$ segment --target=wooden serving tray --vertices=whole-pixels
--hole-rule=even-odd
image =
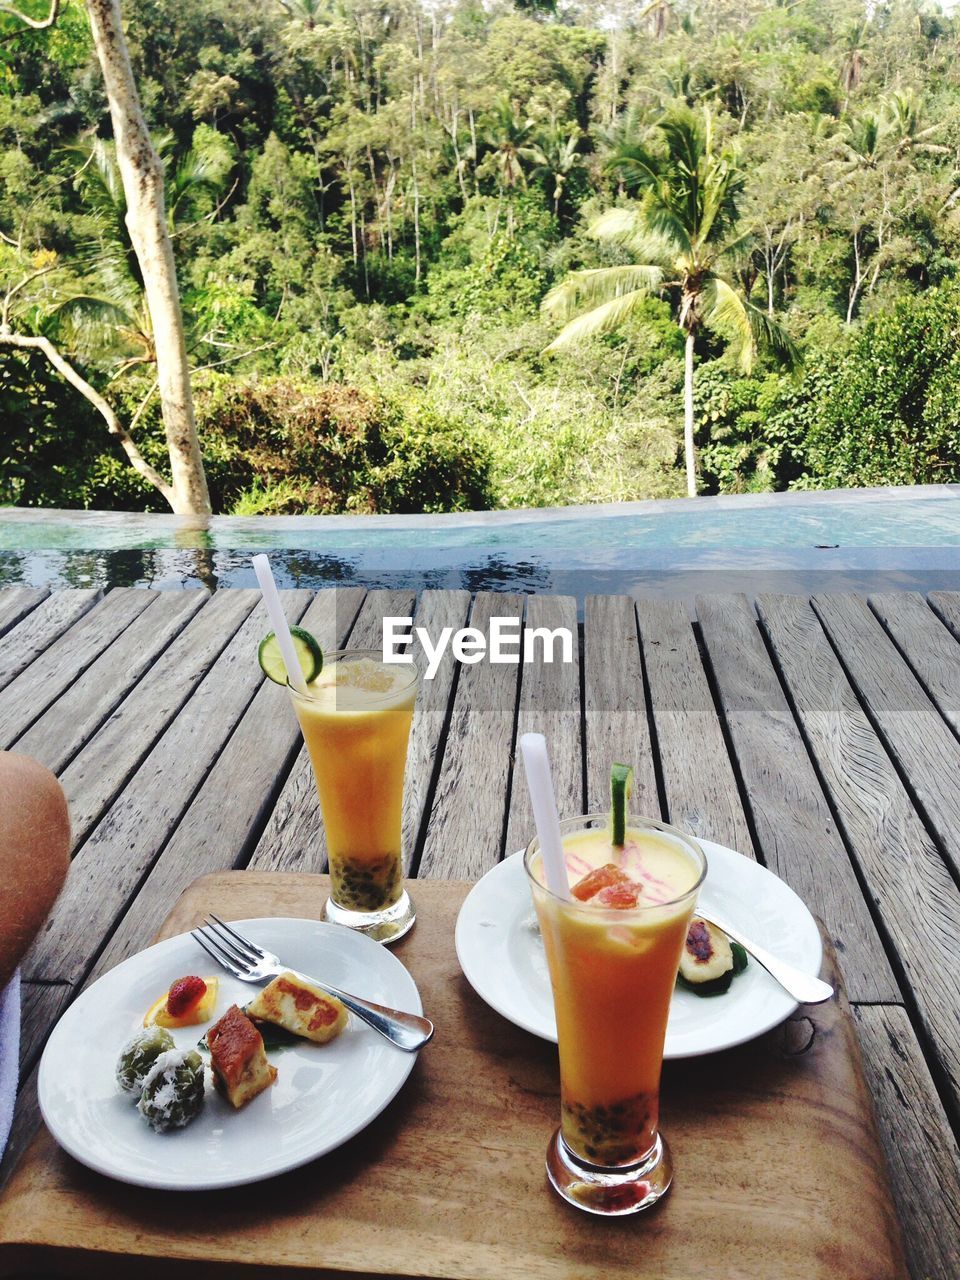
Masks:
[[[547,1187],[543,1154],[559,1113],[556,1049],[507,1023],[476,996],[459,969],[453,942],[456,916],[470,884],[427,880],[414,885],[419,923],[395,950],[414,976],[437,1031],[399,1095],[380,1118],[349,1143],[303,1169],[229,1192],[157,1193],[112,1182],[63,1155],[44,1130],[36,1137],[0,1201],[0,1274],[101,1276],[117,1265],[140,1277],[226,1270],[231,1275],[380,1275],[472,1280],[547,1280],[655,1277],[659,1280],[890,1280],[908,1275],[850,1015],[843,997],[807,1011],[747,1046],[709,1057],[666,1064],[662,1124],[672,1146],[677,1177],[669,1196],[653,1211],[623,1220],[597,1220],[563,1204]],[[195,882],[178,901],[159,936],[183,933],[212,910],[228,919],[268,915],[316,917],[329,888],[326,876],[239,872],[212,875]]]

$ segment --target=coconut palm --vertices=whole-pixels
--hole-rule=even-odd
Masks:
[[[581,134],[576,124],[564,128],[555,122],[543,130],[529,148],[529,154],[535,165],[533,172],[535,177],[541,176],[552,182],[552,193],[554,217],[559,219],[559,209],[568,177],[575,168],[582,166],[583,161],[578,151]]]
[[[56,332],[77,353],[89,358],[94,352],[116,356],[113,377],[137,367],[156,363],[154,336],[139,262],[132,246],[126,224],[127,206],[113,143],[98,138],[82,140],[69,150],[81,162],[75,179],[95,234],[76,257],[86,270],[85,288],[73,289],[49,315]],[[176,239],[182,227],[177,225],[181,214],[202,191],[216,196],[225,184],[229,163],[216,147],[193,147],[175,162],[171,137],[162,137],[154,142],[165,171],[165,204],[171,237]]]
[[[656,125],[662,145],[658,150],[641,142],[624,142],[610,158],[609,167],[620,170],[627,187],[641,193],[641,201],[633,207],[610,209],[593,222],[587,233],[605,247],[629,254],[630,262],[574,272],[547,294],[541,306],[546,316],[568,322],[546,350],[552,352],[588,337],[613,331],[626,322],[649,295],[668,292],[676,299],[678,325],[685,336],[684,417],[684,448],[688,496],[696,495],[696,468],[694,450],[694,352],[697,335],[704,326],[737,343],[742,369],[749,370],[759,345],[766,345],[787,362],[797,359],[796,350],[783,329],[739,291],[720,265],[744,239],[732,236],[736,199],[744,180],[731,152],[716,148],[709,110],[697,115],[686,106],[674,106]]]
[[[882,103],[882,116],[885,130],[899,157],[910,151],[935,155],[946,155],[951,151],[948,146],[930,141],[943,126],[943,120],[927,126],[924,122],[922,104],[911,89],[903,91],[894,91],[885,97]]]
[[[501,95],[494,103],[483,132],[483,138],[493,154],[501,191],[527,185],[522,161],[532,161],[534,157],[531,148],[533,121],[523,117],[506,95]]]

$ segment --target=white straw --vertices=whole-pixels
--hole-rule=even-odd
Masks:
[[[521,736],[520,745],[533,811],[535,825],[539,841],[547,888],[558,897],[570,900],[570,892],[563,851],[557,808],[545,738],[542,734],[526,733]]]
[[[296,656],[289,627],[283,611],[278,590],[266,554],[259,554],[253,557],[252,563],[262,594],[264,603],[277,638],[290,683],[301,696],[309,696],[308,691],[299,662]]]

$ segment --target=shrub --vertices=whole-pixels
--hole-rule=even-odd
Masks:
[[[808,406],[804,445],[807,487],[862,486],[892,484],[919,484],[960,480],[960,409],[956,390],[960,376],[960,292],[942,287],[898,302],[892,309],[869,318],[856,331],[846,351],[837,359],[813,365],[807,379]]]
[[[0,399],[4,407],[0,446],[0,503],[27,507],[86,508],[144,511],[169,511],[162,496],[130,467],[125,456],[108,433],[103,419],[89,403],[57,375],[41,354],[7,350],[0,353]],[[143,454],[164,471],[168,466],[163,431],[158,420],[153,427],[136,433]],[[118,406],[122,420],[128,420],[138,400],[131,394],[130,403]]]
[[[723,359],[702,367],[697,373],[696,406],[702,475],[707,491],[735,492],[762,489],[853,487],[957,482],[960,476],[960,291],[944,288],[901,300],[891,308],[870,317],[832,346],[811,338],[802,377],[774,373],[752,378],[737,377]]]
[[[469,441],[457,420],[442,419],[411,392],[403,401],[370,396],[354,388],[282,378],[239,380],[224,377],[209,380],[197,394],[198,421],[214,508],[244,514],[278,513],[403,512],[458,510],[487,506],[487,460],[482,450]]]

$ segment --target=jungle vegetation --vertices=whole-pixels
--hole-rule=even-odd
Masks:
[[[188,0],[142,0],[124,5],[126,43],[161,174],[202,456],[213,510],[228,513],[455,510],[778,489],[960,481],[960,22],[930,0],[609,0]],[[107,432],[104,416],[47,357],[52,348],[105,403],[150,469],[170,469],[158,390],[157,342],[127,209],[105,84],[83,0],[62,0],[54,25],[34,30],[0,3],[0,504],[168,510],[168,500]],[[40,20],[51,0],[19,0],[17,9]]]

